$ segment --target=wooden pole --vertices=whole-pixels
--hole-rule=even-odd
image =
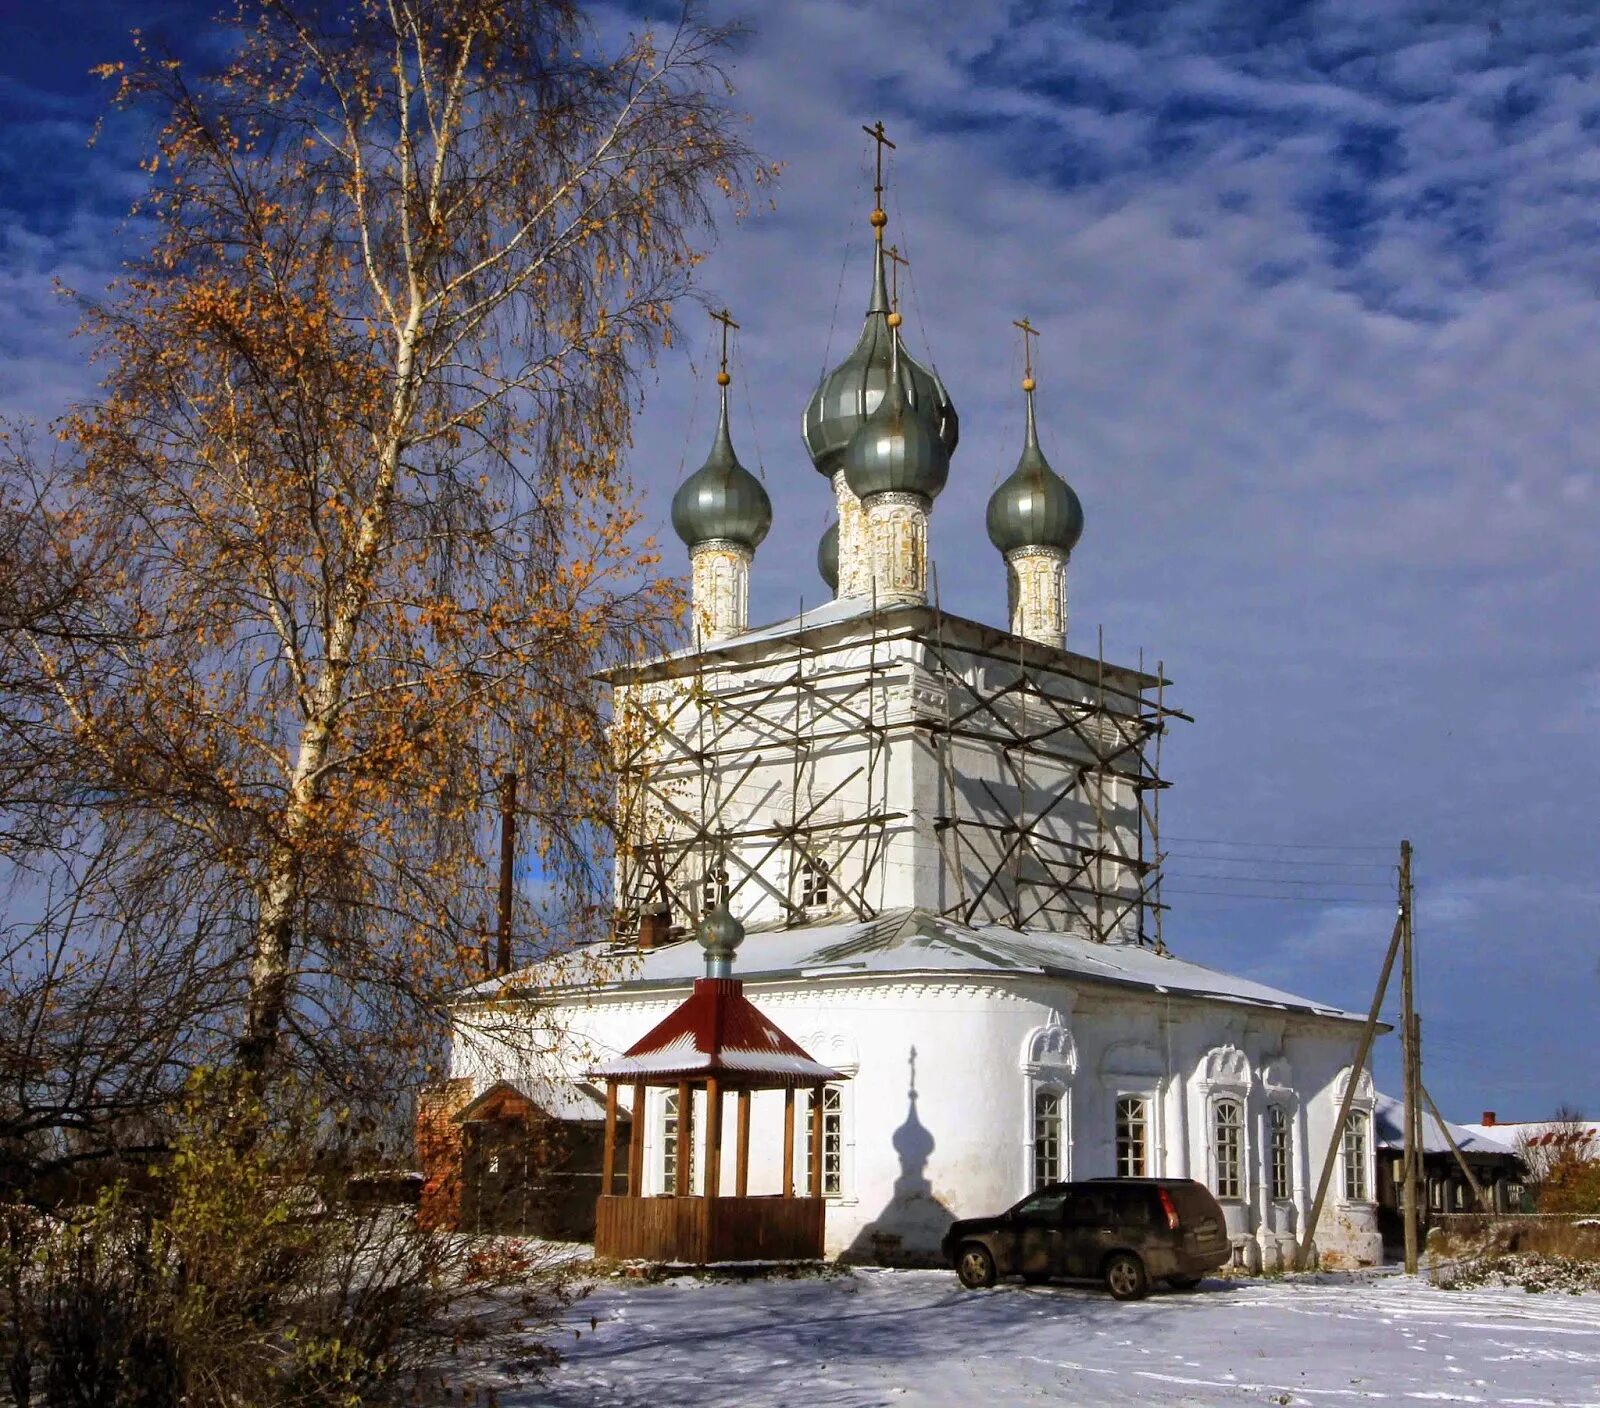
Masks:
[[[741,1198],[748,1196],[748,1174],[750,1135],[751,1093],[747,1088],[738,1091],[736,1175],[736,1195]]]
[[[1365,1068],[1389,979],[1400,947],[1402,925],[1397,917],[1380,977],[1352,1066],[1350,1078],[1338,1112],[1314,1199],[1298,1249],[1297,1262],[1298,1269],[1306,1269],[1314,1246],[1314,1236],[1341,1147],[1345,1128],[1360,1075]]]
[[[1482,1210],[1485,1203],[1485,1193],[1452,1135],[1448,1125],[1423,1086],[1421,1093],[1427,1108],[1438,1123],[1452,1153],[1455,1157],[1473,1192],[1476,1205]]]
[[[693,1194],[693,1155],[694,1145],[693,1092],[688,1080],[680,1080],[678,1084],[678,1118],[676,1176],[675,1187],[670,1191],[677,1196],[687,1196]]]
[[[511,970],[511,935],[516,818],[515,814],[517,775],[515,771],[508,771],[502,775],[500,786],[501,842],[496,970],[499,975],[506,975]]]
[[[792,1197],[794,1193],[795,1113],[795,1089],[788,1086],[785,1090],[785,1114],[781,1194],[785,1197]]]
[[[706,1085],[707,1095],[706,1155],[704,1194],[709,1200],[719,1196],[722,1134],[723,1092],[716,1077],[709,1077]]]
[[[1403,1169],[1404,1183],[1402,1199],[1405,1269],[1408,1275],[1417,1275],[1419,1247],[1419,1180],[1422,1163],[1420,1140],[1421,1123],[1417,1095],[1420,1085],[1418,1054],[1415,1041],[1413,932],[1411,918],[1411,848],[1409,840],[1402,840],[1400,850],[1399,917],[1402,928],[1402,1020],[1405,1150]]]
[[[812,1091],[811,1132],[811,1152],[809,1176],[809,1189],[811,1198],[822,1197],[824,1152],[823,1148],[824,1128],[825,1087],[818,1085]]]
[[[606,1119],[604,1138],[601,1192],[602,1196],[612,1195],[615,1166],[618,1095],[616,1081],[607,1080]]]
[[[627,1196],[638,1198],[643,1196],[643,1175],[645,1144],[645,1124],[646,1088],[643,1081],[635,1081],[633,1087],[633,1102],[630,1120],[629,1166]]]

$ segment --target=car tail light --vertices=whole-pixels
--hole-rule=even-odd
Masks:
[[[1175,1205],[1167,1189],[1158,1187],[1158,1194],[1161,1204],[1166,1216],[1169,1229],[1176,1231],[1180,1226],[1180,1218]]]

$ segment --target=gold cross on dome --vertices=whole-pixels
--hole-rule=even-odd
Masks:
[[[909,267],[909,262],[898,250],[897,245],[891,245],[884,251],[885,257],[892,262],[892,269],[891,306],[898,307],[898,271],[900,266]]]
[[[863,130],[877,142],[876,155],[876,165],[875,192],[877,206],[881,208],[882,202],[881,198],[883,190],[883,148],[896,149],[895,143],[886,136],[883,124],[880,118],[872,127],[863,126]]]
[[[721,351],[719,377],[721,384],[727,384],[720,379],[727,377],[728,353],[728,335],[730,330],[738,330],[740,325],[731,318],[730,312],[726,307],[719,312],[711,310],[710,317],[721,325]]]
[[[1023,335],[1025,356],[1025,378],[1027,383],[1031,383],[1033,379],[1033,371],[1031,357],[1033,340],[1039,336],[1039,331],[1032,326],[1028,318],[1024,316],[1021,320],[1014,320],[1013,325],[1020,329]],[[1032,390],[1031,385],[1025,385],[1024,390]]]

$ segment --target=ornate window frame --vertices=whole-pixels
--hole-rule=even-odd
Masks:
[[[1078,1053],[1071,1029],[1054,1013],[1049,1021],[1027,1033],[1022,1043],[1019,1066],[1024,1077],[1022,1127],[1024,1194],[1035,1189],[1038,1134],[1038,1096],[1049,1095],[1057,1098],[1057,1182],[1072,1178],[1073,1128],[1073,1085],[1078,1065]]]
[[[1248,1203],[1251,1197],[1252,1143],[1250,1128],[1250,1093],[1255,1083],[1249,1058],[1240,1048],[1230,1043],[1211,1048],[1202,1058],[1196,1074],[1195,1086],[1200,1095],[1204,1122],[1206,1184],[1221,1202]],[[1238,1106],[1237,1137],[1233,1172],[1235,1188],[1224,1194],[1219,1152],[1222,1130],[1221,1118],[1224,1101]]]
[[[1362,1069],[1357,1075],[1349,1116],[1351,1121],[1360,1120],[1359,1131],[1362,1143],[1361,1196],[1349,1197],[1350,1180],[1347,1134],[1343,1127],[1337,1130],[1340,1146],[1340,1175],[1336,1186],[1340,1201],[1344,1206],[1371,1207],[1376,1203],[1376,1144],[1374,1132],[1375,1090],[1370,1070]],[[1351,1067],[1345,1066],[1335,1079],[1332,1091],[1333,1107],[1331,1113],[1335,1122],[1351,1080]]]
[[[1111,1122],[1108,1134],[1111,1152],[1111,1172],[1117,1176],[1122,1176],[1117,1134],[1119,1110],[1123,1100],[1136,1098],[1144,1101],[1144,1176],[1160,1176],[1165,1170],[1165,1103],[1163,1096],[1168,1084],[1165,1064],[1156,1049],[1145,1041],[1131,1040],[1113,1044],[1105,1053],[1099,1065],[1103,1086],[1110,1103]]]

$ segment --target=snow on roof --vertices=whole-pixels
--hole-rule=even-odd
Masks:
[[[918,973],[1039,975],[1081,980],[1358,1021],[1358,1015],[1250,980],[1132,945],[1095,942],[1081,936],[1038,929],[1018,930],[996,925],[968,926],[921,909],[898,909],[867,919],[767,931],[753,926],[737,956],[742,979],[777,980]],[[599,990],[686,986],[702,971],[703,955],[698,945],[687,940],[637,953],[600,945],[589,951],[618,965],[616,978],[605,982],[573,982],[558,969],[540,966],[475,985],[464,997],[515,996],[519,982],[549,991],[565,987]]]
[[[1021,648],[1033,658],[1052,661],[1087,680],[1123,687],[1152,688],[1162,682],[1153,674],[1015,636],[1006,630],[915,603],[876,607],[870,598],[840,597],[802,611],[796,615],[713,643],[693,644],[653,657],[629,662],[600,671],[596,678],[613,683],[628,683],[636,679],[677,674],[674,666],[702,656],[709,663],[742,655],[751,650],[827,628],[877,616],[880,620],[914,624],[920,619],[925,626],[939,620],[941,629],[952,634],[951,644],[959,647],[961,637],[990,649],[1005,648],[1011,657]]]
[[[1489,1139],[1513,1151],[1525,1144],[1536,1147],[1563,1145],[1574,1146],[1585,1152],[1587,1157],[1600,1157],[1600,1121],[1556,1121],[1552,1120],[1511,1122],[1497,1120],[1493,1125],[1467,1124],[1461,1127],[1479,1136]]]
[[[1378,1092],[1375,1102],[1374,1113],[1377,1147],[1399,1151],[1404,1148],[1404,1106],[1401,1100]],[[1510,1155],[1516,1151],[1504,1142],[1476,1131],[1474,1127],[1448,1123],[1448,1131],[1463,1154]],[[1424,1153],[1450,1153],[1450,1144],[1439,1122],[1430,1111],[1424,1110],[1422,1128]]]
[[[604,1079],[659,1081],[716,1075],[729,1084],[756,1087],[808,1085],[842,1078],[840,1073],[816,1061],[744,997],[740,980],[725,978],[697,978],[690,996],[621,1056],[596,1068],[594,1074]]]

